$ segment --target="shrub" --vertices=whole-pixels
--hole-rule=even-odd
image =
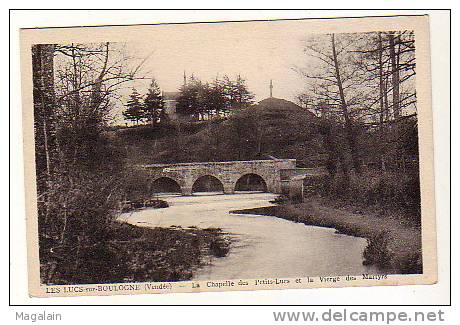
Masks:
[[[127,201],[142,201],[150,199],[152,195],[151,190],[152,179],[149,176],[149,172],[144,169],[140,168],[132,168],[130,169],[124,169],[122,176],[123,181],[121,184],[121,190],[124,196]]]
[[[230,248],[229,247],[229,242],[221,238],[217,238],[210,243],[210,250],[212,254],[216,257],[225,257],[228,253]]]
[[[93,251],[103,260],[113,258],[110,247],[101,247],[107,237],[107,230],[114,221],[120,198],[119,193],[118,179],[110,174],[86,172],[82,170],[65,172],[55,173],[46,194],[46,201],[39,202],[39,240],[41,271],[41,281],[54,283],[60,279],[68,277],[80,269],[85,262],[85,258]]]
[[[279,205],[286,204],[290,202],[289,197],[285,195],[278,195],[275,199],[268,201],[271,203]]]
[[[166,201],[157,199],[148,199],[146,200],[125,201],[122,206],[122,212],[129,212],[140,209],[147,208],[154,208],[156,209],[161,208],[165,208],[169,207],[169,205]]]
[[[306,176],[304,180],[304,194],[305,196],[318,194],[321,195],[327,195],[329,192],[331,184],[331,178],[330,176],[326,174],[321,174],[323,175]]]
[[[368,244],[363,252],[363,259],[364,257],[363,265],[369,265],[373,264],[383,269],[390,267],[391,255],[388,249],[388,243],[389,241],[388,234],[383,231],[378,234],[368,238],[367,241]]]
[[[405,173],[389,171],[368,170],[358,174],[351,174],[348,187],[347,186],[347,181],[342,174],[337,174],[334,178],[329,180],[328,192],[330,196],[339,198],[360,205],[373,206],[378,206],[385,209],[401,209],[406,211],[414,221],[420,222],[420,186],[418,173]]]
[[[334,178],[329,178],[329,183],[330,183],[328,187],[330,196],[344,199],[348,197],[350,192],[350,188],[349,179],[347,179],[344,175],[340,174],[336,174]]]
[[[301,203],[303,202],[303,198],[301,193],[296,193],[290,196],[290,198],[291,203],[292,203],[296,204]]]
[[[421,251],[415,251],[417,252],[412,252],[405,255],[403,258],[399,259],[398,264],[396,267],[403,274],[423,274],[423,270],[422,253]]]

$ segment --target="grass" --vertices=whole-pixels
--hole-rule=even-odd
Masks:
[[[262,101],[258,104],[244,110],[235,113],[226,120],[191,122],[184,122],[178,129],[175,125],[144,126],[115,129],[109,133],[126,152],[127,162],[132,165],[136,165],[157,162],[169,163],[177,162],[219,161],[265,159],[270,155],[280,158],[296,158],[298,165],[315,166],[325,161],[324,152],[317,128],[317,119],[311,113],[295,104],[285,100],[271,98]]]
[[[344,234],[367,238],[368,244],[363,254],[365,264],[374,264],[387,273],[402,274],[417,274],[422,273],[422,264],[421,233],[420,226],[410,221],[410,219],[396,214],[389,214],[383,215],[369,211],[359,213],[353,212],[349,206],[331,207],[332,202],[316,197],[308,199],[309,203],[290,204],[232,211],[232,213],[245,214],[253,214],[273,216],[310,225],[333,228]]]

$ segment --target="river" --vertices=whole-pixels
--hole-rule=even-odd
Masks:
[[[163,196],[171,207],[163,209],[147,209],[122,215],[121,219],[135,225],[151,227],[168,227],[173,226],[206,228],[211,227],[221,228],[232,236],[233,240],[229,254],[222,258],[212,258],[207,266],[195,272],[194,280],[210,280],[288,277],[355,275],[372,272],[368,267],[362,265],[362,253],[366,245],[366,239],[336,233],[334,229],[310,226],[270,216],[228,214],[232,210],[260,207],[270,205],[269,201],[276,196],[269,193],[238,193],[233,195],[225,195]]]

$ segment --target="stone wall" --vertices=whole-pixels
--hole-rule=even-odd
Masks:
[[[274,193],[281,193],[282,189],[282,183],[288,181],[289,177],[295,172],[296,159],[278,159],[276,160],[264,160],[242,161],[193,163],[159,164],[145,165],[141,168],[146,168],[149,172],[152,182],[162,177],[167,177],[172,179],[178,183],[181,188],[183,195],[191,195],[193,185],[198,178],[208,175],[216,177],[223,185],[224,193],[229,194],[233,193],[238,179],[247,174],[256,174],[263,178],[267,186],[268,191]]]

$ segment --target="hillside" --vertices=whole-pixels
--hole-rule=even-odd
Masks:
[[[321,141],[317,128],[317,118],[310,112],[289,101],[275,98],[268,98],[249,108],[236,113],[226,120],[199,122],[193,127],[188,123],[168,127],[161,130],[148,127],[129,128],[117,131],[117,137],[125,147],[128,158],[133,163],[212,161],[266,159],[269,155],[281,158],[294,158],[298,160],[298,165],[307,167],[321,165],[324,158]]]

